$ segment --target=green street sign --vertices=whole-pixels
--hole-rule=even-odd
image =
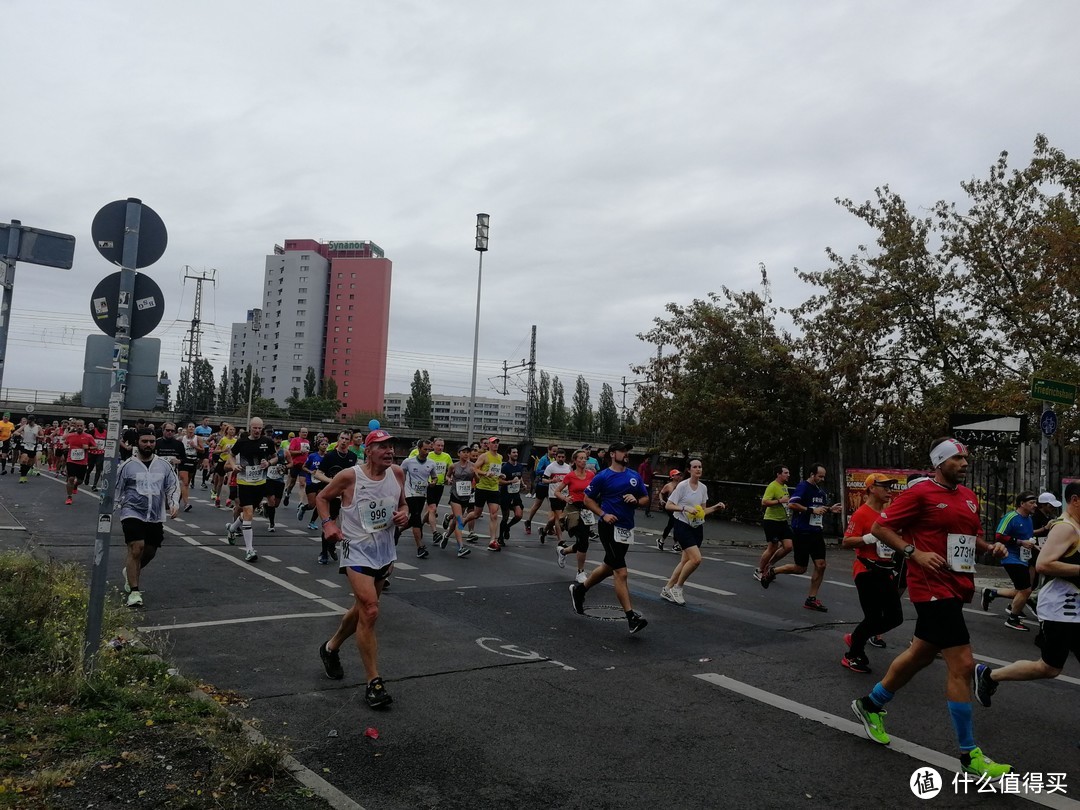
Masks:
[[[1064,382],[1035,378],[1032,380],[1031,395],[1033,399],[1065,405],[1074,405],[1078,386]]]

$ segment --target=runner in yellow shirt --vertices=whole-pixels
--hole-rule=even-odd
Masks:
[[[11,447],[11,437],[15,428],[14,424],[10,421],[10,413],[5,412],[0,420],[0,474],[5,475],[8,473],[7,467],[9,462]]]
[[[489,531],[490,541],[488,547],[491,551],[502,551],[498,541],[500,517],[499,480],[503,458],[499,452],[500,439],[492,437],[487,440],[488,450],[479,456],[473,466],[478,476],[475,490],[476,508],[482,513],[486,505],[489,517]]]

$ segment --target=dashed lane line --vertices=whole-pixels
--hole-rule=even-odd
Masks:
[[[432,574],[421,574],[420,576],[433,582],[449,582],[453,581],[453,578],[445,576],[438,574],[430,573]]]
[[[340,615],[346,611],[342,610],[335,610],[309,613],[299,613],[205,621],[199,622],[182,623],[167,625],[142,626],[138,627],[139,632],[156,631],[166,631],[258,622],[312,618]]]
[[[279,558],[268,555],[262,555],[261,559],[276,563],[280,563],[281,561]]]
[[[692,676],[708,683],[806,719],[811,720],[836,730],[866,739],[866,734],[861,723],[846,719],[782,697],[717,673],[704,673]],[[951,773],[960,773],[959,761],[956,756],[947,754],[892,736],[890,745],[877,747],[897,752]],[[1080,803],[1059,794],[1031,793],[1011,794],[1043,806],[1073,810],[1080,808]],[[876,745],[867,740],[866,745]]]
[[[298,574],[306,575],[308,572],[305,570],[295,566],[287,566],[286,569]]]
[[[340,584],[324,579],[316,579],[316,583],[317,582],[325,586],[330,588],[337,589],[341,587]]]

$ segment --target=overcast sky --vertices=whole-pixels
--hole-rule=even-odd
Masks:
[[[602,382],[615,385],[653,350],[637,339],[669,301],[686,302],[722,287],[749,288],[759,284],[758,262],[767,265],[777,305],[794,306],[810,294],[792,270],[822,268],[826,245],[846,254],[873,237],[834,198],[868,199],[885,182],[915,207],[960,197],[959,181],[983,174],[1003,148],[1024,166],[1039,131],[1070,156],[1080,155],[1075,95],[1080,4],[986,0],[953,3],[777,2],[423,2],[215,3],[54,2],[0,0],[5,35],[0,60],[7,86],[0,166],[0,218],[77,236],[76,266],[70,271],[18,265],[4,388],[79,390],[92,289],[114,269],[92,247],[89,231],[94,212],[109,201],[137,196],[159,213],[169,230],[169,249],[150,269],[166,298],[161,366],[176,380],[195,293],[183,270],[217,269],[218,285],[205,290],[203,351],[219,374],[228,350],[229,326],[259,302],[265,255],[289,238],[374,240],[394,263],[387,391],[407,391],[414,369],[427,368],[436,392],[469,392],[478,255],[473,249],[476,212],[491,214],[490,251],[485,254],[478,394],[494,394],[486,378],[528,356],[529,325],[538,324],[537,364],[562,377],[569,397],[580,372],[598,395]]]

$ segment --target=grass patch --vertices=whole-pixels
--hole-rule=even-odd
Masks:
[[[283,771],[285,749],[276,743],[254,744],[216,702],[191,696],[192,683],[168,672],[169,666],[143,648],[126,640],[127,610],[107,603],[102,634],[117,643],[103,645],[93,673],[83,674],[82,657],[88,597],[85,571],[77,565],[44,562],[24,553],[0,553],[0,807],[84,807],[91,802],[99,809],[136,802],[151,807],[321,807]]]

